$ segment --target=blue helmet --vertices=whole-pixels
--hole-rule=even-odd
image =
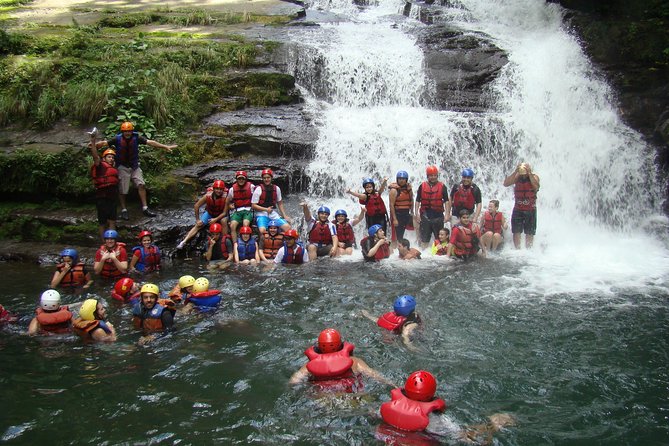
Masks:
[[[397,298],[394,303],[394,312],[401,316],[407,316],[414,311],[416,306],[416,302],[414,297],[410,295],[402,295]]]
[[[396,177],[398,179],[407,179],[408,181],[409,176],[408,172],[402,170],[397,172]]]
[[[274,220],[270,220],[268,223],[268,228],[271,227],[275,227],[279,228],[280,226],[278,221]]]
[[[67,256],[72,258],[73,259],[73,263],[77,263],[78,257],[78,253],[76,249],[68,248],[66,248],[60,252],[60,256],[63,257]]]
[[[115,241],[118,237],[118,232],[115,230],[108,230],[104,232],[103,237],[103,238],[108,239],[115,239]]]
[[[331,213],[329,208],[325,206],[322,206],[318,208],[317,213],[325,213],[329,215]]]
[[[461,176],[464,177],[474,177],[474,172],[473,170],[469,168],[466,168],[462,170]]]
[[[374,237],[377,232],[381,229],[382,229],[382,226],[378,224],[375,224],[368,229],[368,234],[370,237]]]
[[[346,217],[347,217],[347,213],[344,209],[340,209],[335,212],[335,217],[340,216],[338,215],[342,215]]]
[[[371,178],[363,178],[362,183],[362,185],[363,187],[368,184],[372,184],[373,187],[374,185],[374,180]]]

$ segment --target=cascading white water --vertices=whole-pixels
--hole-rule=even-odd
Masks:
[[[642,232],[644,222],[659,215],[663,198],[652,152],[635,132],[625,126],[616,113],[608,86],[597,77],[575,38],[563,30],[561,8],[538,0],[462,0],[454,7],[444,7],[441,17],[468,32],[485,33],[508,54],[509,61],[489,90],[494,105],[488,113],[461,113],[421,108],[419,99],[429,86],[422,71],[422,53],[405,28],[422,25],[397,15],[405,3],[389,0],[363,11],[338,5],[338,12],[349,14],[350,22],[324,25],[318,35],[305,38],[292,62],[297,82],[319,98],[312,96],[308,99],[319,124],[320,138],[307,172],[312,179],[310,196],[354,210],[353,201],[342,198],[347,187],[360,188],[360,179],[390,177],[398,170],[408,170],[415,188],[422,181],[426,164],[437,164],[441,169],[443,182],[450,185],[458,180],[461,168],[472,167],[482,190],[484,205],[492,198],[502,199],[502,209],[509,218],[512,206],[512,190],[501,185],[504,178],[521,159],[530,162],[541,178],[538,232],[534,251],[505,251],[504,258],[522,264],[521,275],[526,287],[540,293],[597,290],[607,291],[619,286],[666,282],[669,260],[668,252],[653,237]]]

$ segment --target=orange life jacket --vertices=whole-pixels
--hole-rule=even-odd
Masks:
[[[86,276],[87,272],[84,263],[80,262],[70,268],[70,270],[64,275],[59,284],[60,287],[67,288],[73,288],[80,287],[86,284],[87,282]],[[65,264],[60,264],[56,267],[60,273]]]
[[[263,250],[264,256],[268,259],[272,259],[277,256],[278,251],[283,245],[283,241],[284,237],[283,234],[276,234],[273,238],[267,231],[263,236]]]
[[[36,308],[36,318],[39,323],[42,330],[49,332],[57,332],[55,333],[69,331],[71,326],[72,314],[67,306],[61,306],[57,311],[46,311],[41,308]]]
[[[406,186],[400,186],[396,183],[391,183],[389,186],[390,189],[395,189],[397,193],[394,206],[396,210],[400,210],[404,209],[411,210],[413,205],[412,192],[412,188],[411,184],[407,182]]]

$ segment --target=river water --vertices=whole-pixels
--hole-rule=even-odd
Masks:
[[[529,160],[541,178],[538,233],[533,251],[506,249],[495,257],[466,264],[429,256],[411,263],[393,259],[377,264],[362,263],[359,253],[348,259],[319,261],[297,268],[233,268],[213,275],[194,262],[170,263],[156,280],[164,291],[170,289],[181,274],[206,275],[225,297],[217,313],[191,315],[177,320],[178,330],[146,347],[137,347],[138,334],[131,327],[130,310],[110,302],[110,320],[119,329],[119,341],[112,345],[83,345],[75,336],[28,338],[17,327],[0,332],[3,391],[0,395],[0,440],[10,444],[61,443],[136,444],[377,444],[378,406],[388,399],[389,387],[366,379],[364,394],[336,399],[321,399],[306,387],[290,388],[286,381],[306,361],[302,352],[324,327],[336,327],[356,348],[356,354],[398,384],[417,368],[432,371],[439,381],[438,392],[448,403],[447,416],[458,425],[479,423],[495,412],[513,414],[517,424],[495,435],[496,444],[663,445],[669,443],[669,298],[669,252],[663,239],[666,223],[659,211],[663,197],[651,150],[618,118],[609,89],[592,68],[574,38],[564,31],[560,9],[537,0],[460,1],[443,8],[442,19],[470,33],[485,34],[508,54],[509,62],[487,93],[493,106],[485,113],[437,111],[422,107],[419,97],[431,93],[413,33],[422,24],[398,14],[403,5],[387,0],[365,9],[337,2],[310,5],[310,16],[326,18],[320,26],[287,31],[295,43],[290,63],[321,133],[314,160],[308,167],[312,188],[305,196],[289,198],[291,213],[296,217],[300,200],[355,212],[358,206],[343,193],[366,176],[380,178],[406,169],[417,187],[427,163],[439,164],[443,181],[454,182],[461,167],[473,167],[485,200],[500,198],[503,211],[510,215],[512,195],[500,182],[519,160]],[[53,273],[50,267],[0,264],[4,285],[0,303],[22,314],[29,314]],[[363,308],[377,315],[389,310],[396,295],[414,294],[424,323],[415,341],[419,351],[411,351],[359,314]],[[94,292],[106,296],[109,284],[97,284]],[[448,437],[434,437],[433,443],[451,443]],[[66,303],[81,297],[65,296]]]

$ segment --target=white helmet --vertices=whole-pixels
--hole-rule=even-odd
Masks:
[[[51,311],[58,310],[60,306],[61,297],[58,291],[51,289],[42,293],[40,300],[40,305],[43,310],[47,311]]]

